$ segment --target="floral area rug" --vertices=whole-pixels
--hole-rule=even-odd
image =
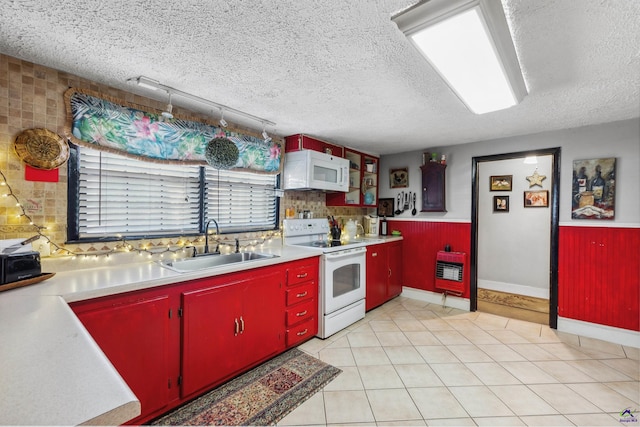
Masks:
[[[153,421],[150,425],[273,425],[336,377],[342,370],[325,363],[299,350],[294,348],[274,358],[177,409]]]

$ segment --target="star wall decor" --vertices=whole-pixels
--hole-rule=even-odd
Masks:
[[[531,176],[527,176],[526,178],[529,182],[529,188],[530,188],[537,185],[541,187],[542,187],[542,181],[547,178],[546,177],[545,175],[539,175],[537,169],[534,172]]]

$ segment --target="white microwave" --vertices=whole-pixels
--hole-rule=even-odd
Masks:
[[[283,189],[310,189],[345,192],[348,192],[349,186],[349,161],[343,158],[334,156],[311,150],[299,150],[301,151],[290,152],[285,154]]]

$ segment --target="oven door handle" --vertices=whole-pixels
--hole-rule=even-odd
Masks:
[[[366,247],[360,247],[358,248],[353,248],[346,250],[342,250],[334,252],[328,252],[323,255],[328,259],[334,260],[344,258],[355,256],[362,254],[366,252]]]

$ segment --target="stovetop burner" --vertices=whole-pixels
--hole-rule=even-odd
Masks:
[[[324,219],[285,219],[283,223],[284,229],[284,240],[286,245],[301,246],[322,249],[326,252],[336,251],[364,245],[364,241],[360,239],[342,242],[339,240],[334,240],[329,237],[329,228],[328,221]]]

